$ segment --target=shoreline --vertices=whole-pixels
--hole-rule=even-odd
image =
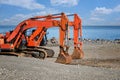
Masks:
[[[112,43],[116,44],[120,44],[120,39],[111,40],[103,39],[94,39],[96,40],[90,39],[83,39],[82,41],[84,46],[84,44],[108,44]],[[50,40],[49,38],[46,46],[59,46],[59,39],[56,39],[55,37],[55,43],[53,43],[52,44],[51,39],[53,39],[52,37]],[[72,38],[70,38],[69,41],[68,41],[70,46],[71,46],[75,45],[72,43],[74,43]]]

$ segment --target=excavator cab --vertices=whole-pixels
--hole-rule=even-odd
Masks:
[[[27,38],[26,41],[27,43],[28,37],[29,39],[31,35],[33,35],[36,30],[36,28],[31,28],[25,31],[25,37]],[[45,46],[46,45],[48,40],[47,39],[47,34],[45,34],[40,43],[39,46]],[[40,37],[38,36],[34,39],[36,40]],[[47,33],[47,29],[45,32]],[[27,44],[26,43],[26,45],[27,45]]]

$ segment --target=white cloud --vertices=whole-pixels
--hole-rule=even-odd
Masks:
[[[17,14],[9,18],[4,19],[1,21],[0,22],[1,25],[15,25],[19,23],[23,20],[30,17],[31,16],[33,15],[27,15],[21,14]]]
[[[89,19],[90,22],[93,23],[104,21],[105,21],[104,16],[105,15],[111,14],[113,11],[112,9],[104,7],[96,7],[92,12],[91,10],[91,15]]]
[[[95,16],[106,15],[116,12],[120,12],[120,5],[115,6],[117,7],[111,8],[101,7],[97,7],[92,11],[91,12],[92,16]]]
[[[35,15],[45,15],[52,14],[61,13],[59,11],[52,8],[48,8],[48,9],[40,11],[40,12],[35,13]]]
[[[100,7],[96,7],[92,12],[91,10],[91,15],[89,19],[90,20],[94,22],[104,21],[105,22],[107,18],[106,17],[106,16],[110,16],[111,13],[111,15],[115,12],[119,12],[120,10],[120,5],[117,6],[113,8]],[[105,20],[105,18],[106,18],[106,19]]]
[[[78,1],[80,0],[50,0],[51,4],[54,6],[60,6],[58,5],[65,6],[74,6],[78,5]]]
[[[104,19],[96,17],[91,17],[90,20],[95,21],[104,21]]]
[[[83,25],[120,25],[120,14],[119,16],[120,12],[120,4],[118,5],[116,5],[116,6],[112,8],[108,8],[103,6],[104,7],[95,7],[91,12],[89,16],[90,17],[86,17],[82,19],[83,21]]]
[[[7,19],[0,20],[0,25],[17,25],[18,24],[22,21],[29,18],[36,16],[40,16],[45,15],[58,13],[60,11],[50,8],[49,9],[43,10],[39,12],[28,14],[17,14],[9,18],[5,18]]]
[[[120,22],[120,17],[116,17],[118,18],[114,19]]]
[[[45,6],[36,2],[36,0],[0,0],[0,4],[4,4],[11,5],[24,8],[32,10],[35,9],[44,9],[45,7]]]
[[[116,6],[113,10],[113,11],[118,12],[120,12],[120,5]]]
[[[92,11],[92,15],[96,16],[99,15],[103,15],[112,13],[112,9],[109,9],[105,7],[97,7]]]

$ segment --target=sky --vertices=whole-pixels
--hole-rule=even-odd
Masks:
[[[26,19],[31,17],[45,15],[50,14],[54,14],[63,12],[67,14],[71,14],[75,13],[79,15],[82,20],[82,24],[85,25],[118,25],[119,27],[120,23],[120,0],[0,0],[0,25],[16,25],[18,24],[22,21]]]

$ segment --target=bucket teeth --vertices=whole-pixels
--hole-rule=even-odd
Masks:
[[[71,55],[72,59],[80,59],[84,57],[84,52],[79,48],[74,48],[73,54]]]
[[[57,58],[56,62],[58,63],[67,64],[71,63],[72,59],[72,57],[67,53],[60,53]]]

